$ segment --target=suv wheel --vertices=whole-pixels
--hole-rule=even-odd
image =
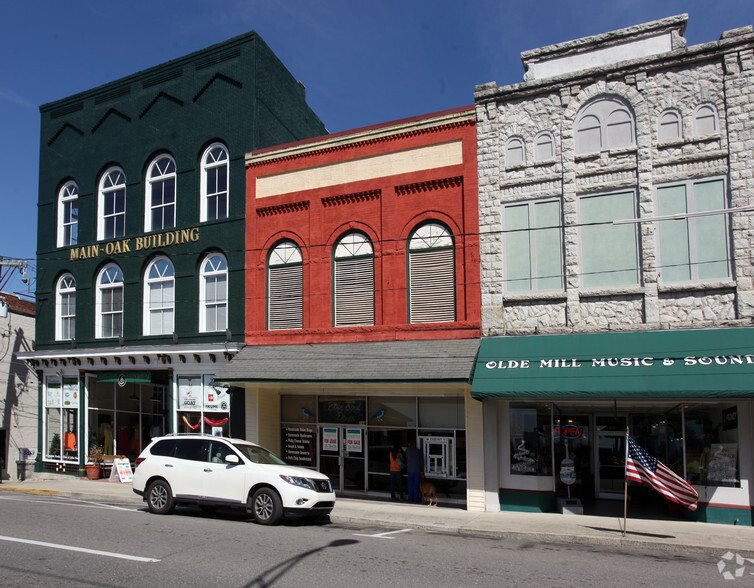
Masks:
[[[252,513],[256,522],[265,525],[272,525],[279,521],[282,515],[282,504],[280,498],[276,492],[269,488],[261,488],[254,493],[250,500],[249,509]]]
[[[167,514],[173,511],[175,507],[171,489],[169,484],[163,480],[155,480],[149,487],[147,491],[147,501],[150,512],[157,514]]]

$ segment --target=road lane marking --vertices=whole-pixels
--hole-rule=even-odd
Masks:
[[[402,533],[411,531],[413,529],[404,529],[400,530],[392,531],[382,533],[374,534],[363,534],[355,533],[352,535],[359,536],[379,538],[390,539],[394,539],[395,537],[387,535],[398,533]]]
[[[118,510],[132,512],[139,509],[136,505],[130,508],[123,507],[102,503],[70,498],[51,496],[47,499],[30,497],[26,498],[20,497],[10,497],[0,496],[0,501],[12,501],[33,502],[52,505],[56,505],[75,506],[87,508],[96,508],[110,510]]]
[[[70,546],[66,545],[29,540],[18,538],[3,536],[0,535],[0,540],[4,541],[20,543],[38,546],[77,552],[116,558],[148,563],[161,561],[158,559],[150,558],[97,550]]]

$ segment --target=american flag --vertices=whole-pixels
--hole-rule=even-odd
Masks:
[[[633,438],[628,437],[628,453],[626,465],[626,479],[648,485],[671,501],[681,504],[693,511],[697,509],[698,495],[691,485],[680,477],[637,444]]]

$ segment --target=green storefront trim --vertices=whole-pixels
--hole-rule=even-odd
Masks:
[[[752,511],[750,507],[742,507],[740,508],[700,504],[695,512],[683,508],[684,516],[687,520],[698,522],[704,522],[745,526],[752,526]]]
[[[125,385],[127,383],[151,383],[151,372],[126,371],[115,371],[111,372],[97,372],[97,382],[100,383],[113,382]]]
[[[658,331],[611,333],[526,336],[487,338],[482,340],[473,375],[471,394],[476,400],[489,397],[512,398],[679,398],[754,398],[754,328],[731,329]]]
[[[556,508],[556,500],[554,492],[531,492],[516,490],[507,490],[501,489],[499,492],[500,505],[501,511],[538,513],[555,512]]]

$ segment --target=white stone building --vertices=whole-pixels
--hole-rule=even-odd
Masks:
[[[482,402],[485,479],[477,501],[489,509],[555,510],[567,506],[592,512],[622,498],[627,427],[632,438],[693,485],[699,495],[699,509],[684,515],[701,520],[752,525],[754,420],[754,261],[751,254],[754,226],[754,37],[751,26],[724,32],[719,40],[689,47],[684,38],[686,14],[521,53],[526,74],[522,83],[500,87],[494,82],[476,86],[483,337],[471,394]],[[642,487],[629,487],[633,508],[658,509],[658,516],[685,516]]]
[[[3,481],[18,479],[20,458],[28,459],[31,463],[36,458],[38,389],[36,375],[23,360],[17,359],[17,353],[30,351],[33,346],[35,322],[35,304],[6,293],[0,293],[0,452],[4,465],[0,473]],[[21,456],[21,449],[33,450],[29,454]],[[23,477],[30,467],[20,472]]]

